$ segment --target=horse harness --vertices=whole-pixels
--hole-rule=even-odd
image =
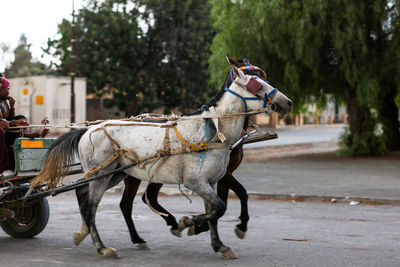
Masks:
[[[164,160],[171,155],[175,155],[193,152],[199,152],[212,149],[228,148],[229,146],[221,142],[217,142],[193,144],[188,144],[182,137],[177,128],[177,121],[175,120],[164,123],[145,122],[147,123],[135,122],[121,124],[117,123],[107,123],[96,129],[90,133],[90,139],[92,133],[99,131],[103,131],[115,150],[114,153],[102,162],[85,173],[84,177],[88,178],[92,176],[96,173],[110,164],[115,160],[120,157],[127,159],[130,161],[138,163],[139,169],[150,163],[154,163],[163,157]],[[163,142],[163,149],[158,151],[153,155],[147,158],[140,160],[134,151],[129,151],[121,147],[111,136],[106,129],[112,126],[150,126],[164,128],[165,130],[165,134]],[[173,128],[178,138],[184,146],[183,148],[170,149],[170,128]],[[225,141],[223,134],[218,131],[216,135],[221,139]],[[160,163],[156,170],[153,174],[157,171],[161,165]],[[151,180],[153,175],[149,174]],[[215,125],[217,130],[218,129],[218,125]],[[215,124],[214,120],[211,121]]]
[[[248,112],[247,103],[246,101],[251,101],[253,100],[258,101],[260,100],[256,95],[258,91],[262,86],[253,76],[245,86],[248,91],[255,96],[253,97],[244,97],[228,88],[228,87],[224,88],[224,90],[232,94],[241,99],[244,104],[245,113],[247,113]],[[238,69],[250,71],[259,71],[263,73],[263,75],[255,75],[263,79],[264,79],[266,83],[270,83],[266,80],[266,75],[264,71],[258,67],[251,65],[246,65],[248,66],[243,66]],[[269,105],[271,104],[272,100],[273,97],[278,90],[279,89],[275,88],[265,97],[263,107],[266,108],[268,104]],[[232,68],[229,73],[229,76],[232,82],[234,81],[236,77],[233,73]],[[250,114],[246,114],[247,117]]]
[[[211,149],[219,149],[228,147],[225,143],[226,137],[219,131],[218,124],[218,116],[213,106],[208,109],[213,116],[211,121],[212,121],[217,131],[216,135],[213,140],[217,138],[220,142],[203,143],[195,144],[188,144],[181,135],[177,128],[177,119],[174,115],[172,119],[165,117],[161,117],[161,121],[167,121],[163,123],[154,122],[155,117],[149,114],[151,120],[140,117],[136,120],[135,118],[131,118],[131,123],[120,124],[116,123],[106,123],[90,133],[89,139],[93,146],[90,138],[92,133],[98,131],[103,131],[105,135],[109,140],[114,148],[115,152],[105,160],[85,173],[84,177],[88,178],[107,166],[120,157],[126,158],[130,161],[138,163],[139,168],[143,168],[146,164],[151,163],[155,164],[159,159],[163,158],[164,160],[171,155],[176,155],[185,153],[205,151]],[[109,126],[141,126],[139,125],[165,128],[165,134],[163,144],[163,149],[156,152],[153,156],[140,160],[134,151],[128,151],[125,149],[121,149],[120,145],[111,137],[106,128]],[[256,95],[263,85],[254,78],[251,78],[245,86],[246,88],[255,97],[244,97],[228,88],[225,88],[226,91],[241,99],[244,104],[244,114],[247,116],[251,114],[248,111],[246,101],[253,100],[261,100]],[[172,127],[176,135],[184,146],[184,147],[171,150],[169,141],[170,131]],[[266,80],[266,73],[261,69],[252,65],[249,65],[240,67],[241,70],[258,71],[263,74],[263,76]],[[263,105],[264,109],[271,103],[273,95],[277,92],[277,88],[275,88],[266,96]],[[149,170],[150,181],[153,176],[161,165],[160,163],[151,176],[150,173],[151,167]],[[230,75],[231,81],[234,82],[234,76],[231,68]]]
[[[222,142],[217,142],[193,144],[188,144],[182,137],[177,128],[177,119],[174,115],[172,120],[163,116],[160,120],[167,121],[163,123],[154,122],[154,116],[149,120],[144,120],[140,117],[137,121],[135,118],[131,118],[131,123],[120,124],[116,123],[106,123],[90,133],[90,138],[92,133],[98,131],[102,130],[111,143],[115,151],[115,152],[100,164],[94,167],[85,173],[84,177],[88,178],[110,164],[119,157],[123,157],[133,162],[137,162],[139,167],[142,168],[149,163],[155,162],[162,158],[165,159],[171,155],[203,151],[211,149],[219,149],[228,147],[225,143],[226,137],[219,131],[218,124],[218,116],[214,107],[210,107],[209,110],[212,115],[212,121],[217,131],[216,135],[213,140],[217,138]],[[106,127],[111,126],[141,126],[149,126],[165,128],[165,135],[163,143],[163,150],[156,151],[155,155],[149,157],[145,159],[139,160],[135,152],[122,149],[118,143],[113,139],[107,131]],[[246,100],[261,100],[256,95],[263,85],[256,80],[256,78],[251,78],[245,86],[246,88],[255,97],[244,97],[228,88],[225,88],[226,91],[241,99],[244,104],[244,113],[247,117],[251,112],[248,112]],[[178,138],[185,147],[170,150],[169,136],[171,127],[173,129]],[[273,95],[277,92],[277,88],[276,88],[266,95],[263,106],[264,110],[271,103]],[[242,70],[263,70],[250,64],[249,66],[241,67]],[[161,165],[160,163],[152,176],[150,173],[151,167],[149,171],[150,180]],[[232,81],[235,79],[231,69],[230,76]]]

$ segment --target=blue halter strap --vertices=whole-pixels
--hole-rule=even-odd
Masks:
[[[245,109],[245,113],[247,113],[248,109],[247,110],[247,105],[246,100],[261,100],[257,97],[244,97],[237,93],[233,91],[228,88],[225,88],[225,92],[226,91],[238,97],[243,101]]]
[[[245,110],[244,112],[246,113],[248,112],[247,104],[246,101],[251,100],[261,100],[257,97],[244,97],[237,93],[233,91],[228,88],[225,88],[225,92],[226,91],[234,95],[239,98],[243,101]],[[267,104],[269,104],[271,101],[270,97],[274,95],[277,90],[277,88],[274,88],[271,92],[266,95],[268,96],[264,99],[264,103],[263,107],[266,108]],[[250,116],[247,114],[246,114],[246,116]]]
[[[257,97],[244,97],[233,91],[228,88],[225,88],[225,92],[226,91],[238,97],[243,101],[245,109],[245,113],[249,112],[248,111],[246,100],[261,100]],[[266,99],[264,99],[264,103],[263,106],[265,109],[267,105],[271,103],[271,97],[276,93],[277,89],[278,88],[274,88],[269,94],[268,92]],[[248,70],[250,71],[254,70],[254,66],[252,65],[249,65],[245,66],[239,68],[242,70]],[[232,83],[234,80],[234,76],[232,68],[231,68],[229,73]],[[268,84],[270,83],[268,81],[264,81]],[[249,116],[249,114],[246,114],[246,116]]]

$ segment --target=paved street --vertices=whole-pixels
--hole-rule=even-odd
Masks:
[[[250,156],[254,153],[261,160],[257,161],[244,162],[234,173],[235,177],[246,187],[249,192],[253,192],[261,194],[278,194],[289,195],[293,194],[305,196],[318,196],[344,198],[348,197],[353,198],[358,198],[395,200],[400,203],[400,154],[394,154],[386,157],[356,158],[337,157],[334,153],[325,153],[307,154],[288,157],[282,157],[268,158],[268,149],[260,151],[245,151],[245,155]]]
[[[110,246],[116,248],[122,258],[118,260],[104,258],[97,256],[88,237],[79,247],[73,245],[71,235],[80,228],[80,218],[74,194],[66,193],[50,199],[51,216],[48,225],[42,234],[32,239],[22,239],[10,238],[0,231],[0,252],[1,258],[0,267],[35,266],[222,266],[364,266],[400,266],[400,233],[399,229],[400,207],[394,206],[376,206],[364,205],[352,206],[341,204],[313,203],[307,202],[286,202],[251,200],[249,204],[251,217],[248,234],[244,240],[239,240],[234,236],[233,229],[237,222],[239,204],[238,200],[230,200],[227,212],[219,223],[220,235],[223,242],[233,248],[240,258],[235,260],[224,260],[221,255],[215,254],[211,248],[208,234],[192,237],[185,236],[180,239],[170,234],[162,219],[148,209],[141,201],[137,200],[134,206],[134,219],[140,235],[147,240],[152,250],[141,251],[131,244],[127,230],[118,206],[120,195],[114,194],[106,194],[99,209],[97,219],[99,231],[104,242]],[[193,204],[183,197],[161,197],[160,202],[179,218],[183,215],[200,213],[203,209],[202,202],[198,197],[192,196]]]
[[[325,142],[336,142],[339,140],[339,136],[343,133],[345,125],[340,124],[334,125],[321,125],[317,126],[313,125],[309,125],[301,127],[288,126],[275,129],[266,129],[274,131],[278,133],[278,138],[276,139],[244,145],[244,149],[250,149],[264,147],[288,145],[305,144]]]
[[[230,199],[227,212],[219,223],[220,236],[223,242],[234,249],[240,259],[227,261],[212,251],[209,234],[179,239],[171,235],[163,220],[153,213],[137,198],[134,207],[133,217],[140,235],[147,240],[153,250],[141,251],[131,244],[128,231],[119,209],[120,194],[106,193],[101,203],[96,221],[103,241],[108,245],[117,249],[122,259],[114,260],[96,256],[89,236],[78,248],[72,244],[72,233],[79,230],[81,221],[74,193],[69,192],[49,198],[51,213],[49,223],[43,233],[32,239],[18,239],[9,237],[0,230],[0,266],[126,266],[322,266],[400,266],[400,192],[400,154],[396,153],[377,158],[336,158],[333,152],[337,149],[336,142],[327,138],[320,142],[307,143],[302,141],[284,145],[245,149],[245,159],[234,175],[247,189],[250,194],[249,211],[251,217],[248,234],[244,240],[237,239],[233,232],[239,213],[239,200]],[[178,196],[161,197],[159,202],[179,218],[185,215],[199,214],[203,209],[202,199],[189,194],[192,204],[180,193],[176,185],[165,185],[162,189],[165,193]],[[289,139],[296,135],[297,129],[283,129]],[[333,138],[340,127],[330,127]],[[254,199],[280,199],[280,201]],[[331,198],[337,198],[337,202],[331,202]],[[391,204],[387,205],[364,205],[371,204]]]

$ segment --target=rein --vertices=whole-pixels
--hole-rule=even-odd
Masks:
[[[186,116],[182,116],[174,114],[167,116],[160,114],[151,114],[151,116],[144,118],[143,115],[144,114],[133,117],[122,119],[116,119],[114,120],[127,121],[132,122],[129,124],[124,124],[124,126],[151,126],[160,127],[160,125],[165,125],[160,128],[169,127],[168,123],[178,120],[200,119],[198,120],[205,119],[224,118],[244,115],[249,116],[269,111],[269,107],[265,107],[261,109],[254,111],[241,112],[225,114],[203,115]],[[36,125],[23,126],[9,127],[8,130],[14,130],[36,128],[42,127],[51,128],[65,128],[78,129],[99,124],[109,120],[97,120],[95,121],[89,121],[67,124],[48,124],[44,125],[40,124]],[[151,121],[158,121],[160,120],[165,120],[165,123],[153,122]]]

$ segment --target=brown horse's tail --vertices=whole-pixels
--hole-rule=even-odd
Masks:
[[[87,128],[82,128],[84,129],[74,130],[65,134],[58,138],[56,142],[52,144],[45,156],[45,162],[43,167],[39,174],[31,181],[31,186],[34,187],[40,185],[46,185],[50,188],[54,188],[62,179],[66,174],[67,170],[66,167],[74,162],[75,156],[78,150],[79,141],[84,133],[87,131]]]

